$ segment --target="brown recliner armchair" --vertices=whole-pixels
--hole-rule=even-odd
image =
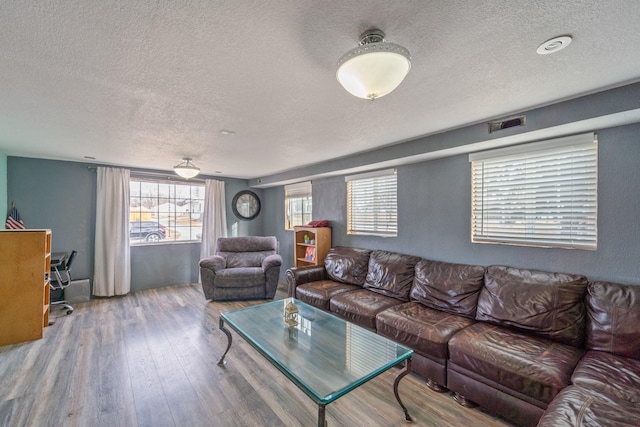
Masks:
[[[244,237],[218,238],[215,255],[203,259],[199,262],[203,291],[206,299],[217,300],[270,299],[274,297],[277,288],[282,260],[278,252],[278,240],[273,236],[265,237],[252,236]]]

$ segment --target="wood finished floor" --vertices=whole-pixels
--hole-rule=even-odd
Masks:
[[[260,303],[260,301],[220,303],[206,301],[198,284],[190,284],[143,291],[121,297],[97,300],[75,305],[75,312],[67,317],[60,308],[52,310],[51,319],[57,323],[45,329],[44,338],[33,342],[0,347],[0,426],[317,426],[317,408],[309,398],[235,333],[225,369],[215,364],[226,347],[227,339],[218,328],[219,312]],[[397,372],[394,368],[327,406],[328,426],[405,426],[401,411],[393,395],[393,381]],[[417,426],[510,426],[506,422],[480,410],[460,407],[449,394],[432,393],[419,377],[411,375],[401,380],[399,392]],[[279,289],[277,299],[285,296],[284,289]]]

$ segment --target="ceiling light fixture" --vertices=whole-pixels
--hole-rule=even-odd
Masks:
[[[192,178],[196,176],[200,173],[200,169],[194,165],[191,161],[193,159],[185,157],[183,158],[183,162],[177,165],[173,168],[176,174],[186,179]]]
[[[557,52],[565,48],[571,43],[572,39],[570,36],[561,36],[546,41],[539,46],[536,51],[539,54],[543,55]]]
[[[360,35],[359,46],[349,51],[339,60],[336,78],[347,91],[356,97],[374,100],[391,92],[401,83],[411,68],[410,55],[407,49],[397,44],[386,42],[384,32],[378,29],[371,29]]]

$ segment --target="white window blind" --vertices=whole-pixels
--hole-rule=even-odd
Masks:
[[[363,234],[387,237],[397,236],[397,178],[395,169],[386,170],[346,177],[347,187],[347,234]]]
[[[595,134],[591,133],[469,155],[472,166],[472,216],[471,221],[472,241],[478,243],[496,243],[548,247],[555,247],[596,250],[597,246],[597,143]]]
[[[308,224],[312,219],[312,186],[311,181],[307,181],[298,183],[285,186],[285,229],[290,230],[295,226]]]

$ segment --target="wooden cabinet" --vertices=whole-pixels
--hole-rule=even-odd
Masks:
[[[315,227],[296,226],[294,229],[294,264],[296,267],[303,266],[323,264],[326,256],[331,246],[331,227]]]
[[[43,338],[43,328],[49,324],[49,302],[50,295],[49,280],[51,257],[51,230],[0,230],[0,293],[2,300],[0,307],[0,345],[5,345]]]

